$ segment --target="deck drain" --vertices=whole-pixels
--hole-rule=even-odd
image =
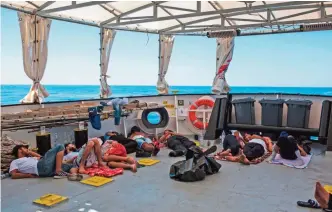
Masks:
[[[82,208],[78,209],[79,212],[81,212],[85,211],[85,208]]]
[[[85,205],[89,206],[93,205],[90,203],[85,203]]]

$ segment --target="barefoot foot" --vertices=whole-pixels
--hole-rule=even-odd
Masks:
[[[250,163],[247,158],[246,158],[244,154],[241,154],[239,158],[239,162],[245,165],[250,165]]]
[[[137,172],[137,168],[136,163],[135,163],[131,165],[131,171],[135,173]]]

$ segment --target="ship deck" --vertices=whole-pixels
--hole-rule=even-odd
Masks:
[[[219,173],[208,177],[204,181],[192,183],[178,182],[170,179],[168,175],[171,164],[183,158],[168,158],[168,150],[162,150],[158,156],[161,162],[153,166],[140,168],[136,174],[126,171],[123,175],[114,177],[114,181],[101,187],[96,188],[76,182],[71,182],[64,179],[57,180],[52,178],[44,179],[23,179],[19,180],[5,179],[1,181],[1,212],[15,212],[22,211],[26,212],[47,211],[51,212],[55,211],[60,212],[83,211],[96,212],[124,211],[128,212],[153,211],[163,212],[176,211],[226,211],[239,212],[243,211],[264,212],[307,212],[315,209],[299,208],[295,201],[313,199],[314,183],[318,180],[325,184],[332,184],[332,152],[323,153],[323,147],[317,144],[313,149],[313,158],[307,169],[295,169],[279,165],[272,165],[264,162],[257,165],[246,166],[239,164],[221,161],[222,167]],[[32,203],[31,201],[47,193],[55,193],[69,197],[68,201],[51,208],[44,208]]]

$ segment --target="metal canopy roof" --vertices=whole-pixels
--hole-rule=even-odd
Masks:
[[[12,1],[1,1],[1,6],[7,8],[34,14],[44,17],[93,26],[124,30],[155,33],[172,34],[195,34],[204,35],[209,31],[237,29],[244,31],[263,29],[275,29],[280,30],[301,24],[322,23],[332,23],[332,1],[319,2],[311,1],[224,1],[111,1],[24,1],[20,2]]]

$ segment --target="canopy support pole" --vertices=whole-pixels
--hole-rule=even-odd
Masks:
[[[116,33],[116,31],[111,29],[107,29],[102,27],[100,29],[100,98],[108,98],[112,93],[112,92],[109,85],[108,86],[107,78],[110,78],[107,74],[110,56],[111,51],[113,43]]]
[[[167,73],[169,65],[173,47],[174,41],[174,36],[172,35],[164,35],[160,34],[159,37],[159,58],[158,56],[159,62],[159,70],[158,75],[157,88],[158,94],[168,94],[169,90],[169,86],[167,82],[166,81],[165,77]]]

